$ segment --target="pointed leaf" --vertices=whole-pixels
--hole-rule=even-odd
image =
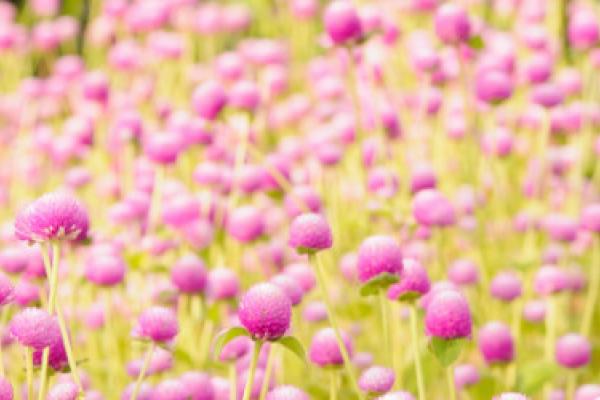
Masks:
[[[551,363],[545,362],[536,362],[523,366],[520,371],[517,381],[517,386],[519,391],[529,395],[533,395],[541,389],[548,382],[553,380],[556,376],[559,370],[557,366]]]
[[[363,285],[360,290],[360,295],[364,297],[368,296],[372,296],[378,294],[382,290],[387,290],[388,287],[398,282],[399,276],[387,273],[384,273],[373,278]]]
[[[292,336],[286,336],[277,340],[277,342],[293,353],[304,362],[306,362],[306,357],[304,348],[298,339]]]
[[[232,340],[240,336],[250,336],[249,332],[245,328],[238,326],[227,329],[218,335],[215,340],[214,345],[214,353],[218,358],[224,346]]]
[[[463,346],[466,340],[461,338],[457,339],[444,339],[436,337],[433,337],[430,342],[429,348],[432,353],[436,358],[444,367],[448,367],[457,360],[459,356]]]
[[[469,38],[468,43],[471,48],[476,50],[480,50],[484,48],[485,44],[481,36],[477,35],[478,36],[473,36]]]

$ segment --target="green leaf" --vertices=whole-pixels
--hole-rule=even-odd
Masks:
[[[378,294],[382,290],[387,290],[388,287],[398,282],[399,278],[397,275],[389,274],[390,273],[385,273],[377,276],[370,280],[361,287],[360,291],[360,295],[364,297],[368,296],[372,296]]]
[[[526,365],[519,369],[520,372],[517,378],[517,383],[518,391],[529,395],[533,395],[541,389],[548,382],[553,380],[557,374],[559,370],[558,366],[547,362],[535,362]]]
[[[429,348],[432,353],[436,358],[444,367],[448,367],[457,360],[460,354],[466,340],[462,338],[456,339],[446,339],[435,337],[433,337],[430,342]]]
[[[469,47],[476,50],[480,50],[484,48],[485,44],[481,36],[477,35],[478,36],[473,36],[469,38],[468,43]]]
[[[194,361],[191,355],[186,351],[182,348],[178,347],[174,349],[173,354],[176,361],[181,364],[185,364],[186,366],[190,366],[190,367],[194,365]]]
[[[238,326],[227,329],[221,333],[217,336],[214,342],[214,353],[218,358],[224,346],[237,337],[242,336],[250,336],[249,332],[245,328]]]
[[[499,384],[493,376],[489,375],[483,375],[477,383],[471,386],[467,389],[471,398],[476,399],[491,399],[497,391],[497,385]]]
[[[418,292],[413,291],[409,291],[402,294],[402,295],[398,297],[397,301],[408,303],[413,303],[420,298],[422,294]]]
[[[288,350],[292,352],[299,358],[304,362],[306,362],[306,357],[304,348],[298,339],[292,336],[284,336],[276,341]]]

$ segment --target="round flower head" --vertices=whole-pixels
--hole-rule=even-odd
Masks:
[[[404,391],[400,391],[396,392],[392,392],[376,398],[376,400],[415,400],[415,398],[411,393]]]
[[[292,305],[288,297],[281,289],[274,285],[269,283],[262,283],[256,285],[249,289],[243,297],[239,305],[238,316],[241,323],[250,333],[255,339],[270,340],[275,340],[283,336],[290,326],[291,310]]]
[[[301,302],[303,295],[303,291],[301,287],[291,277],[281,274],[271,278],[270,282],[278,287],[287,295],[291,302],[292,306],[296,306]]]
[[[306,306],[303,310],[303,317],[306,321],[311,322],[319,322],[324,321],[327,317],[327,310],[325,305],[321,302],[314,301],[306,305]]]
[[[475,85],[477,98],[482,101],[487,103],[496,104],[505,100],[511,96],[513,92],[514,85],[510,76],[504,72],[497,70],[487,70],[477,74]]]
[[[578,334],[567,334],[558,339],[556,345],[555,354],[557,362],[564,367],[569,368],[579,368],[589,364],[591,357],[591,346],[589,340],[583,336]]]
[[[569,20],[568,33],[569,40],[573,45],[575,47],[579,49],[587,49],[596,45],[600,40],[600,25],[594,13],[580,11],[574,13]]]
[[[534,289],[537,294],[544,296],[548,296],[562,291],[566,289],[568,285],[568,276],[561,268],[551,265],[543,266],[538,270],[534,279]]]
[[[15,221],[15,233],[18,239],[34,242],[44,242],[52,240],[67,240],[72,241],[85,239],[88,233],[89,221],[87,212],[78,200],[66,193],[62,192],[52,192],[44,195],[29,205],[18,214]]]
[[[56,371],[61,371],[67,366],[68,362],[67,357],[62,338],[60,335],[55,335],[53,342],[49,346],[49,365]],[[40,366],[42,362],[44,349],[39,348],[34,350],[33,355],[33,362],[35,366]]]
[[[327,7],[324,14],[324,21],[325,29],[329,37],[334,44],[340,44],[360,38],[362,31],[361,22],[358,14],[351,2],[336,0]]]
[[[600,384],[585,384],[580,386],[575,393],[575,400],[596,400],[600,395]]]
[[[508,393],[504,393],[498,396],[493,398],[493,400],[529,400],[527,396],[523,394],[512,392]]]
[[[534,300],[525,304],[523,311],[523,317],[528,321],[534,323],[540,322],[544,321],[546,313],[546,303],[542,300]]]
[[[101,286],[113,286],[122,282],[125,275],[126,266],[124,261],[118,256],[110,254],[103,254],[98,257],[90,257],[86,263],[84,272],[86,277],[89,281]]]
[[[330,248],[333,240],[331,230],[329,224],[322,215],[313,213],[308,213],[297,216],[292,222],[289,233],[289,238],[288,242],[291,247],[295,248],[300,252],[312,252]]]
[[[391,286],[388,291],[388,298],[391,300],[411,300],[427,293],[430,288],[430,281],[426,269],[421,264],[421,263],[413,259],[405,259],[403,261],[403,268],[400,277],[400,282],[397,283]]]
[[[209,81],[196,88],[192,96],[192,105],[197,114],[201,117],[208,120],[215,120],[227,103],[227,96],[222,85],[216,81]]]
[[[12,301],[14,294],[14,287],[8,277],[2,273],[0,273],[0,306],[6,305]]]
[[[172,379],[168,379],[159,383],[155,388],[152,396],[152,400],[189,400],[190,398],[188,391],[188,387],[180,380]]]
[[[310,398],[305,392],[298,388],[294,386],[288,385],[280,386],[275,388],[268,393],[266,400],[309,400]]]
[[[231,269],[220,267],[210,271],[208,279],[208,290],[211,297],[216,300],[224,300],[234,298],[237,296],[240,288],[239,280],[237,274]]]
[[[435,189],[426,189],[418,192],[413,199],[413,207],[412,212],[413,216],[418,223],[425,226],[439,226],[443,227],[453,224],[455,220],[455,212],[453,206],[440,192]]]
[[[0,377],[0,400],[13,400],[14,397],[13,388],[10,382],[7,378],[3,377]]]
[[[12,336],[15,337],[20,344],[35,349],[42,349],[51,345],[60,337],[60,331],[57,321],[45,311],[37,308],[26,308],[14,316],[9,325],[9,331]]]
[[[244,336],[240,336],[235,338],[229,342],[223,347],[219,356],[219,360],[223,362],[227,362],[234,361],[238,360],[243,357],[248,353],[252,346],[252,342],[248,337]]]
[[[206,269],[202,260],[192,254],[188,254],[179,259],[172,268],[171,273],[171,280],[174,286],[182,293],[202,293],[207,285],[208,278]]]
[[[600,203],[596,203],[587,206],[583,209],[581,217],[581,225],[587,230],[594,233],[600,233]]]
[[[331,328],[324,328],[319,331],[313,336],[309,350],[309,357],[311,362],[321,367],[332,366],[339,366],[343,364],[343,358],[337,342],[334,330]],[[345,333],[341,331],[342,340],[350,357],[352,357],[353,349],[352,343],[350,337]]]
[[[520,279],[516,274],[509,272],[501,272],[492,279],[490,290],[492,296],[503,301],[509,302],[520,296],[522,292],[522,285]]]
[[[210,376],[204,373],[191,371],[193,372],[185,372],[179,379],[182,384],[187,388],[189,395],[188,400],[213,400],[215,397],[213,385]]]
[[[377,236],[372,236],[363,241],[358,251],[358,257],[357,268],[359,280],[364,283],[378,276],[386,273],[395,275],[399,275],[402,271],[403,265],[401,248],[395,239],[390,236],[379,235]]]
[[[438,8],[435,17],[435,31],[440,40],[446,43],[457,43],[464,42],[469,39],[471,31],[471,26],[467,12],[460,6],[452,3],[446,3]]]
[[[454,369],[454,381],[456,386],[459,390],[465,387],[469,386],[474,385],[480,381],[480,375],[478,369],[472,364],[463,364],[457,365]]]
[[[262,212],[257,208],[253,206],[243,206],[232,211],[228,217],[227,226],[227,232],[237,240],[243,243],[251,242],[259,237],[263,234],[265,229],[264,216]]]
[[[316,283],[316,279],[314,274],[312,270],[308,264],[302,263],[295,263],[287,266],[284,271],[284,274],[288,276],[294,280],[300,287],[304,293],[310,292],[314,287]]]
[[[178,322],[175,313],[169,308],[157,306],[153,306],[143,311],[138,320],[138,331],[141,336],[159,342],[169,341],[177,335],[178,331]]]
[[[452,264],[449,269],[448,273],[448,277],[450,281],[457,285],[468,285],[477,284],[479,277],[477,265],[473,261],[465,259],[459,259]]]
[[[467,300],[457,291],[447,290],[439,293],[435,295],[429,304],[426,310],[425,323],[427,334],[444,339],[454,339],[468,337],[470,336],[472,327],[471,314]]]
[[[485,360],[488,364],[497,363],[503,363],[512,361],[514,357],[514,342],[509,328],[500,322],[490,322],[484,326],[479,330],[478,339],[479,348]]]
[[[154,390],[151,385],[144,381],[140,386],[139,391],[137,396],[137,400],[153,400],[153,394]],[[121,396],[121,400],[132,400],[132,395],[134,388],[135,382],[126,387]]]
[[[57,384],[50,389],[47,396],[47,400],[75,400],[78,398],[79,390],[75,384],[71,382],[63,382]]]
[[[382,394],[388,392],[392,387],[395,381],[395,375],[394,371],[388,368],[377,366],[373,366],[364,371],[361,375],[358,383],[360,388],[364,391],[373,394]]]

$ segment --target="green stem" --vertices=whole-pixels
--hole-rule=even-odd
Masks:
[[[449,395],[449,399],[452,400],[456,400],[456,391],[454,382],[454,378],[453,369],[451,365],[447,367],[446,368],[446,377],[448,385]]]
[[[229,396],[229,400],[237,400],[237,375],[236,366],[235,362],[231,362],[229,366],[229,379],[230,385]]]
[[[328,294],[329,292],[322,266],[317,255],[313,253],[309,253],[309,262],[315,266],[318,284],[327,309],[328,318],[336,337],[344,363],[344,367],[354,390],[360,400],[364,397],[361,392],[351,367],[350,358],[346,347],[343,341],[335,315],[333,312],[333,306]]]
[[[545,322],[545,344],[544,353],[546,362],[552,363],[553,361],[555,338],[556,329],[555,328],[555,316],[556,300],[554,295],[551,295],[548,297],[547,304]],[[551,389],[551,385],[549,383],[544,386],[544,396],[546,399],[549,395]]]
[[[79,389],[79,391],[84,398],[84,390],[80,380],[79,375],[77,369],[77,365],[69,339],[67,327],[63,316],[62,311],[58,305],[56,309],[59,325],[60,330],[63,342],[72,379]]]
[[[330,400],[337,400],[337,386],[336,371],[332,370],[331,372],[330,370]]]
[[[136,400],[142,383],[146,374],[148,368],[155,348],[157,343],[152,342],[150,347],[146,355],[141,368],[137,379],[134,386],[133,391],[131,395],[131,400]]]
[[[576,389],[577,379],[576,373],[574,370],[568,372],[567,380],[566,393],[566,399],[569,400],[574,400],[575,396],[574,394]]]
[[[266,367],[259,398],[261,400],[265,400],[268,390],[274,362],[276,350],[275,346],[271,345],[269,349],[269,353],[268,355]]]
[[[252,356],[246,383],[245,386],[243,396],[243,400],[250,400],[250,397],[254,380],[258,359],[263,342],[259,340],[255,341]]]
[[[391,349],[390,344],[390,337],[388,312],[386,302],[387,298],[386,297],[386,293],[387,293],[385,289],[381,289],[379,293],[379,299],[383,334],[384,344],[384,352],[386,355],[385,359],[389,358],[392,353],[390,350]]]
[[[26,347],[25,350],[26,373],[27,391],[27,399],[34,399],[33,392],[34,394],[33,381],[33,352],[30,347]]]
[[[582,322],[581,331],[582,335],[589,336],[591,329],[593,319],[599,291],[600,287],[600,240],[598,234],[594,238],[592,253],[591,274],[589,281],[589,289],[586,300]]]
[[[413,303],[410,308],[410,316],[411,334],[412,344],[414,355],[414,360],[416,376],[417,380],[418,398],[420,400],[425,400],[425,389],[419,349],[418,319],[417,310],[417,306]]]

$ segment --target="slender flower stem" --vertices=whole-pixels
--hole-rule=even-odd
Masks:
[[[411,336],[412,344],[414,355],[414,360],[416,376],[417,380],[418,398],[420,400],[425,400],[425,389],[419,349],[418,319],[417,308],[416,304],[412,304],[410,308],[410,314]]]
[[[385,359],[389,358],[393,354],[389,350],[391,349],[390,342],[390,328],[389,324],[388,311],[386,301],[387,301],[386,294],[387,293],[385,289],[381,289],[379,293],[379,303],[381,313],[381,317],[383,334],[385,354],[386,354]]]
[[[156,167],[154,179],[154,183],[151,197],[151,201],[149,215],[148,231],[152,231],[158,224],[160,220],[161,206],[161,191],[164,179],[165,179],[165,167],[160,165]]]
[[[259,340],[254,342],[254,346],[250,365],[246,383],[245,386],[243,396],[243,400],[249,400],[251,395],[256,369],[260,352],[263,342]]]
[[[81,394],[83,394],[84,390],[80,380],[79,375],[77,369],[77,365],[69,339],[67,327],[61,309],[57,305],[56,309],[59,325],[64,346],[71,375],[74,382],[77,386]]]
[[[131,395],[131,400],[136,400],[142,383],[146,374],[148,368],[154,351],[156,347],[156,343],[152,342],[150,347],[146,355],[141,368],[137,379],[134,386],[133,391]]]
[[[454,382],[454,378],[453,369],[451,365],[447,367],[446,368],[446,377],[448,385],[449,395],[449,400],[456,400],[456,390]]]
[[[337,380],[336,371],[332,370],[331,372],[330,370],[330,397],[329,395],[330,400],[337,400]]]
[[[569,400],[574,400],[575,398],[575,392],[577,381],[576,371],[569,371],[568,374],[567,378],[566,393],[566,399]]]
[[[274,345],[270,345],[269,352],[266,366],[259,399],[261,400],[265,400],[268,390],[274,362],[275,358],[276,349]]]
[[[350,358],[346,347],[343,341],[337,322],[336,318],[333,312],[333,307],[328,294],[329,292],[326,282],[325,275],[323,271],[322,266],[316,254],[309,253],[309,262],[315,266],[318,283],[320,289],[327,309],[328,318],[333,330],[344,362],[344,367],[354,390],[360,400],[363,397],[351,367]]]
[[[231,362],[228,367],[230,388],[229,393],[229,400],[237,400],[237,373],[236,366],[235,362]]]
[[[25,350],[26,373],[27,391],[27,399],[34,399],[33,392],[34,394],[33,379],[33,352],[30,347],[26,347]]]
[[[554,295],[550,295],[547,301],[547,305],[545,321],[545,343],[544,354],[546,362],[551,363],[553,362],[554,347],[555,341],[556,328],[555,326],[556,300]],[[545,398],[547,398],[551,389],[551,385],[547,383],[544,387]]]
[[[581,329],[581,334],[585,336],[589,336],[591,329],[593,319],[599,291],[600,287],[600,238],[596,233],[593,243],[591,267],[591,275],[589,281],[589,290],[586,299]]]

